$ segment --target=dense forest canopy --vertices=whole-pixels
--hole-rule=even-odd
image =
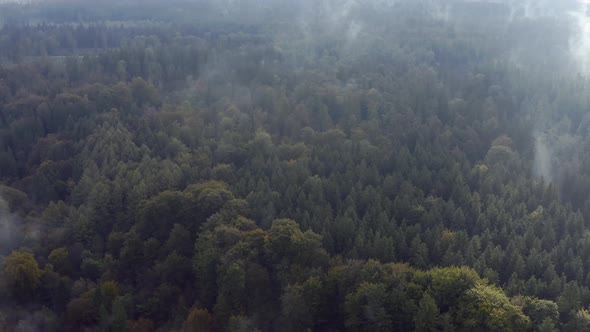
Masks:
[[[105,0],[91,3],[78,0],[0,1],[0,331],[514,331],[590,331],[590,5],[580,0],[548,1],[504,0],[302,0]]]

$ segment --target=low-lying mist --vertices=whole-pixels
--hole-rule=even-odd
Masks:
[[[22,225],[19,221],[19,217],[11,212],[9,206],[8,202],[0,195],[0,255],[4,255],[15,249],[22,239],[23,232]]]

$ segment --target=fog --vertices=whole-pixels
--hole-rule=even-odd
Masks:
[[[590,72],[590,1],[582,0],[551,1],[547,0],[451,0],[447,1],[427,0],[320,0],[192,0],[178,0],[166,5],[166,10],[183,13],[186,20],[195,22],[201,20],[236,23],[263,28],[274,42],[274,49],[296,69],[319,65],[319,61],[330,61],[324,52],[326,45],[336,44],[339,54],[333,55],[341,61],[361,61],[378,53],[380,48],[403,44],[407,19],[422,23],[422,29],[415,29],[414,33],[433,34],[437,31],[449,31],[466,39],[477,38],[493,62],[507,64],[520,74],[541,81],[554,81],[564,77],[586,77]],[[547,134],[560,120],[560,110],[555,108],[555,103],[549,102],[549,108],[531,115],[533,122],[530,135],[535,143],[532,171],[538,177],[550,182],[555,180],[556,153],[565,158],[574,157],[560,154],[559,139],[547,139]],[[195,80],[223,79],[231,71],[232,59],[223,59],[207,65]],[[148,6],[163,6],[157,1],[105,1],[105,7],[110,3],[124,11],[140,4]],[[241,103],[248,104],[252,94],[248,87],[230,81],[234,93],[240,96]],[[41,7],[47,9],[57,2],[70,4],[74,9],[85,4],[71,0],[46,0]],[[425,54],[423,61],[434,68],[439,64],[431,60],[431,55]],[[0,3],[29,3],[33,0],[0,0]],[[14,19],[0,14],[0,20]],[[552,135],[561,136],[561,132]]]
[[[462,0],[444,1],[424,0],[420,1],[354,0],[294,1],[216,1],[214,6],[226,20],[272,25],[270,32],[274,37],[276,49],[280,51],[288,50],[294,45],[305,51],[306,57],[293,60],[296,66],[312,65],[322,56],[321,51],[323,44],[338,42],[340,46],[340,58],[357,60],[389,44],[396,43],[405,37],[400,32],[407,17],[422,19],[426,22],[438,22],[447,29],[453,29],[456,34],[463,34],[468,38],[475,34],[495,53],[496,61],[503,61],[520,74],[541,82],[553,82],[574,77],[586,78],[590,71],[590,2],[583,0],[548,1],[517,0],[473,1]],[[574,128],[557,129],[558,125],[564,119],[558,101],[552,100],[546,103],[545,109],[532,109],[530,115],[533,120],[530,133],[534,143],[531,169],[534,175],[548,183],[558,181],[562,178],[558,165],[566,163],[576,164],[576,149],[564,146],[562,142],[568,140]],[[539,93],[535,87],[524,87],[531,94]]]
[[[397,318],[409,320],[400,330],[409,330],[418,322],[398,308],[435,314],[445,324],[457,323],[451,316],[462,311],[442,302],[440,294],[401,300],[412,306],[390,301],[394,282],[363,277],[417,269],[425,294],[440,291],[426,285],[433,267],[465,266],[490,282],[490,294],[506,294],[504,309],[533,307],[538,299],[558,302],[554,321],[562,329],[571,319],[589,316],[569,302],[588,308],[590,235],[583,233],[590,221],[590,0],[98,0],[0,0],[0,195],[0,258],[16,250],[31,253],[43,276],[14,293],[0,277],[0,325],[23,331],[49,331],[44,324],[72,324],[70,330],[99,329],[118,331],[115,324],[152,324],[155,330],[190,330],[192,319],[222,326],[232,319],[251,320],[264,331],[280,330],[284,322],[297,321],[293,330],[377,330],[353,325],[385,317],[382,327],[397,324]],[[347,266],[370,260],[370,270],[387,263],[403,263],[351,278],[366,282],[343,289],[323,285],[345,285]],[[579,289],[585,302],[568,298]],[[365,302],[383,302],[366,310]],[[389,293],[379,300],[381,287]]]
[[[0,255],[5,255],[16,249],[24,238],[25,233],[24,226],[20,217],[10,211],[8,202],[0,195]],[[35,236],[32,232],[30,235]]]
[[[590,12],[590,2],[583,0],[579,0],[578,8],[570,12],[574,26],[570,42],[572,55],[576,60],[580,67],[580,71],[585,74],[588,74],[590,67],[590,16],[588,15]]]
[[[540,81],[554,81],[564,77],[586,77],[590,72],[590,1],[582,0],[551,1],[547,0],[489,0],[485,1],[465,0],[438,1],[434,0],[320,0],[206,0],[178,1],[168,4],[165,9],[184,12],[185,19],[195,21],[203,20],[244,24],[263,28],[274,42],[274,50],[282,56],[296,69],[318,65],[320,61],[330,61],[325,52],[326,45],[336,44],[339,54],[333,56],[341,61],[360,61],[375,55],[381,48],[404,44],[406,21],[420,22],[412,33],[433,35],[437,31],[449,31],[468,40],[474,38],[481,42],[483,56],[489,51],[490,62],[507,64],[521,75]],[[552,130],[560,120],[560,111],[554,102],[548,102],[548,108],[531,115],[532,123],[530,135],[534,142],[532,171],[538,177],[550,182],[555,180],[556,154],[563,158],[574,158],[560,153],[559,139],[547,138],[547,132],[552,131],[557,136],[573,133]],[[231,58],[207,65],[196,80],[224,79],[230,71]],[[243,104],[248,104],[252,93],[248,87],[229,82]],[[122,11],[140,4],[162,6],[158,1],[141,2],[129,0],[115,3]],[[69,3],[75,8],[80,2],[69,0],[48,0],[43,2],[48,8],[56,3]],[[415,55],[434,68],[438,65],[429,54]],[[32,2],[28,0],[19,1],[4,0],[0,3]]]
[[[223,1],[204,2],[219,15],[211,15],[227,21],[270,26],[279,47],[283,43],[301,43],[310,49],[322,43],[342,41],[342,53],[348,53],[363,47],[362,43],[373,37],[396,38],[396,31],[408,17],[441,22],[458,32],[481,33],[489,38],[495,38],[503,42],[503,55],[517,66],[549,65],[576,72],[586,73],[589,69],[590,35],[590,20],[587,13],[589,4],[583,0],[543,1],[521,0],[500,0],[488,1],[456,0],[446,1],[424,0],[413,1],[375,0],[360,1],[354,0],[293,1],[287,0],[272,1],[266,0],[227,0]]]
[[[5,254],[9,252],[20,238],[21,233],[19,229],[16,216],[10,213],[8,203],[0,195],[0,253]]]

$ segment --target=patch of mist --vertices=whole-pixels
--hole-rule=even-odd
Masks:
[[[23,235],[22,227],[18,217],[10,212],[9,205],[7,201],[0,195],[0,255],[4,255],[8,253],[14,249],[19,244],[22,239]]]
[[[440,4],[440,6],[433,11],[432,14],[433,18],[444,21],[445,22],[449,22],[452,18],[451,10],[451,6],[449,4],[443,3],[445,4]]]
[[[574,31],[570,39],[570,48],[572,56],[579,65],[579,70],[581,74],[588,74],[590,69],[590,15],[589,17],[590,9],[590,2],[581,0],[579,0],[576,10],[571,11],[570,14],[572,21]]]
[[[542,179],[547,183],[552,183],[557,187],[563,190],[569,190],[563,187],[565,178],[572,174],[577,174],[584,171],[582,161],[579,156],[584,155],[584,146],[578,143],[583,139],[578,135],[573,134],[572,129],[575,127],[569,118],[561,118],[560,120],[548,121],[545,118],[545,125],[537,128],[547,128],[543,130],[536,129],[533,134],[535,151],[533,167],[533,175],[537,178]],[[551,115],[545,115],[547,118]]]
[[[58,326],[58,318],[54,313],[45,307],[39,310],[35,310],[31,308],[16,306],[5,307],[0,308],[0,329],[3,331],[28,332],[53,331],[57,330]]]
[[[9,203],[0,194],[0,256],[6,255],[26,243],[36,243],[41,238],[42,234],[41,228],[39,227],[38,223],[26,223],[18,214],[11,212]]]
[[[554,179],[553,164],[553,149],[548,140],[548,134],[540,131],[536,131],[533,136],[534,136],[535,145],[534,164],[533,170],[535,177],[543,179],[547,183],[552,183]]]

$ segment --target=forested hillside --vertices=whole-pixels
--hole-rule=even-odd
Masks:
[[[500,2],[451,1],[444,7],[428,1],[278,1],[123,1],[85,2],[69,0],[22,4],[0,4],[0,201],[0,331],[584,331],[590,328],[590,82],[569,52],[572,30],[567,17],[552,15],[531,16]]]

